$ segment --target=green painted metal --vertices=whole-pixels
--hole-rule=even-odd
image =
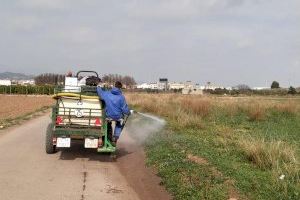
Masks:
[[[72,128],[74,129],[60,128],[54,128],[54,135],[58,137],[59,136],[78,136],[93,137],[97,138],[102,135],[102,132],[99,136],[99,128],[98,130],[84,129],[78,129]]]
[[[106,153],[112,153],[116,151],[116,147],[112,147],[114,146],[110,147],[105,147],[99,148],[98,147],[97,152]]]
[[[107,120],[103,127],[104,133],[105,131],[104,138],[104,142],[102,147],[97,149],[98,152],[114,152],[116,151],[116,147],[113,146],[109,140],[108,135]],[[105,113],[104,114],[105,116]]]

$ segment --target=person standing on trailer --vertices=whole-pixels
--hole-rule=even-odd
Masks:
[[[123,95],[121,90],[122,86],[122,82],[116,81],[114,87],[110,90],[106,91],[102,89],[100,84],[98,84],[97,91],[98,96],[105,102],[106,106],[106,117],[111,119],[116,122],[116,123],[112,140],[113,144],[116,145],[116,143],[120,136],[124,125],[122,122],[125,116],[126,115],[130,115],[130,111],[126,102],[124,95]]]

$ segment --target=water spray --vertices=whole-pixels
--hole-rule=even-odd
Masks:
[[[162,124],[166,123],[165,122],[165,120],[161,119],[158,117],[152,115],[139,112],[135,112],[138,114],[142,115],[142,116],[156,121],[161,123]]]
[[[148,114],[140,112],[134,110],[130,110],[130,113],[133,114],[138,114],[149,119],[151,119],[161,123],[162,124],[166,123],[165,122],[165,120],[160,118],[153,115]]]
[[[135,111],[132,110],[131,113],[133,118],[130,119],[126,129],[133,137],[138,143],[144,143],[144,142],[149,136],[162,130],[165,124],[165,120],[153,115]]]

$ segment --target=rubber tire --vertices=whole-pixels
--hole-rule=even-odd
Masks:
[[[50,123],[47,128],[46,134],[45,149],[47,154],[52,154],[56,152],[56,145],[53,145],[53,125]]]

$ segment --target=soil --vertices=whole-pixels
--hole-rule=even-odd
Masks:
[[[146,156],[142,146],[137,143],[130,135],[125,129],[122,141],[118,144],[119,152],[118,151],[119,156],[117,160],[117,165],[120,170],[132,188],[134,189],[141,199],[146,200],[160,199],[165,200],[172,199],[172,197],[166,192],[165,188],[161,186],[161,180],[156,174],[155,170],[152,168],[146,167],[145,160]],[[128,155],[126,157],[122,157],[123,153]]]
[[[24,115],[28,113],[33,112],[45,106],[49,106],[53,104],[54,100],[49,96],[39,96],[33,95],[29,96],[23,95],[0,95],[0,106],[1,104],[0,113],[0,120],[11,119]]]

